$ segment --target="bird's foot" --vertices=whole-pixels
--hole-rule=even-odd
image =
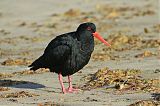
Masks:
[[[76,93],[81,89],[77,89],[75,88],[70,87],[67,89],[66,90],[67,93],[72,93],[76,92]]]
[[[75,88],[70,87],[66,89],[62,89],[62,93],[64,94],[69,93],[77,93],[77,92],[81,90],[79,89],[77,89]]]

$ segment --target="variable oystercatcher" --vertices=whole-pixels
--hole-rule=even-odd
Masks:
[[[103,39],[96,31],[96,27],[95,24],[88,22],[86,23],[84,23],[80,24],[76,31],[63,34],[58,36],[49,43],[44,52],[42,56],[41,56],[36,60],[29,66],[31,70],[36,70],[40,68],[49,68],[51,72],[54,72],[58,74],[59,81],[61,85],[62,91],[64,93],[69,92],[73,92],[79,90],[73,88],[71,82],[71,75],[77,72],[85,66],[89,61],[92,53],[94,49],[94,37],[98,38],[99,40],[105,44],[105,45],[110,46],[110,44]],[[68,76],[68,80],[69,86],[66,90],[63,84],[62,76]]]

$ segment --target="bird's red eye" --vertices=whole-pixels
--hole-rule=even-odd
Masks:
[[[87,30],[90,30],[88,31],[92,30],[91,27],[87,27]]]

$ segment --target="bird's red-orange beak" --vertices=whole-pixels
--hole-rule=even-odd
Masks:
[[[96,33],[93,33],[94,37],[95,37],[101,41],[103,43],[108,46],[111,46],[108,42],[103,39],[98,32],[94,32]]]

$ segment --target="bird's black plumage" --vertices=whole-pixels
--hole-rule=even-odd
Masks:
[[[71,75],[75,73],[84,67],[89,61],[92,53],[94,49],[94,39],[92,33],[94,33],[96,30],[96,26],[92,23],[84,23],[80,25],[75,32],[72,32],[64,34],[58,36],[49,43],[44,52],[42,56],[41,56],[30,65],[29,67],[31,67],[31,70],[36,70],[39,68],[49,68],[51,72],[61,73],[63,77],[64,76]]]

